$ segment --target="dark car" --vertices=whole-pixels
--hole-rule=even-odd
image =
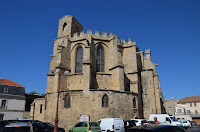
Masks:
[[[27,121],[14,121],[14,120],[10,122],[3,128],[2,132],[53,132],[54,128],[54,126],[52,124],[43,122],[38,122],[34,120],[26,122]],[[58,128],[58,132],[64,132],[66,131],[62,128]]]
[[[166,125],[158,125],[152,124],[150,125],[143,125],[135,127],[133,127],[129,128],[127,132],[185,132],[184,130],[176,126]]]
[[[8,124],[10,125],[5,125],[5,126],[2,130],[1,132],[32,132],[32,131],[31,127],[29,123],[20,122],[17,122],[13,123]]]
[[[0,121],[0,131],[5,127],[6,123],[5,121]]]
[[[125,131],[129,130],[127,129],[134,126],[136,126],[135,121],[133,120],[124,120],[124,125]]]
[[[41,122],[34,122],[32,123],[33,129],[34,131],[37,132],[53,132],[54,128],[54,125],[50,124],[51,123]],[[66,131],[62,128],[58,128],[58,132],[64,132]]]
[[[11,123],[22,122],[27,123],[25,122],[29,123],[30,121],[30,123],[37,122],[42,122],[38,120],[34,120],[24,119],[19,119],[17,120],[4,120],[5,124],[6,125]]]

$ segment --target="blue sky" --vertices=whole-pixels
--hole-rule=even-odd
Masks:
[[[165,99],[170,99],[171,97],[182,98],[189,96],[200,96],[200,60],[199,56],[200,46],[200,0],[122,0],[103,0],[99,1],[89,0],[78,0],[74,1],[64,0],[9,0],[4,1],[0,0],[0,38],[1,50],[0,54],[1,58],[0,64],[0,77],[9,79],[26,87],[26,92],[29,92],[33,90],[40,93],[45,93],[46,91],[47,74],[51,58],[49,57],[53,52],[53,41],[56,39],[57,35],[58,20],[65,15],[73,15],[83,26],[85,31],[89,30],[112,33],[114,33],[122,39],[132,38],[136,42],[140,49],[140,50],[151,49],[152,61],[161,65],[156,68],[161,82],[161,86]]]

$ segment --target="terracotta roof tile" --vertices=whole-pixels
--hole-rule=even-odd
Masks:
[[[190,97],[186,97],[182,99],[177,103],[179,104],[186,103],[199,102],[200,102],[200,96],[188,96]]]
[[[5,78],[1,79],[0,80],[0,84],[9,85],[16,86],[23,87],[25,87],[19,84],[9,80]]]

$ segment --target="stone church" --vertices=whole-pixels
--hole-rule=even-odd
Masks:
[[[165,111],[163,105],[164,100],[160,86],[160,82],[156,70],[156,65],[151,60],[151,55],[150,50],[140,51],[138,46],[130,38],[128,41],[122,40],[119,37],[112,33],[108,35],[106,31],[101,34],[97,31],[93,32],[89,29],[86,34],[83,30],[82,32],[83,26],[72,16],[67,15],[59,20],[58,33],[57,39],[54,42],[53,56],[51,55],[52,59],[50,63],[50,69],[55,67],[57,72],[53,73],[49,70],[48,74],[46,94],[45,98],[36,99],[32,104],[30,118],[47,122],[54,124],[57,102],[57,90],[59,87],[59,93],[58,126],[64,128],[67,130],[80,120],[80,115],[89,115],[91,121],[97,121],[103,118],[115,118],[119,117],[124,119],[143,118],[148,118],[149,114],[164,113]],[[65,77],[64,72],[69,70],[69,74]]]

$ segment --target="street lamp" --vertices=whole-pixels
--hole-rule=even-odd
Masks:
[[[60,71],[58,72],[57,72],[59,76],[58,77],[58,81],[57,94],[57,101],[56,114],[55,119],[54,122],[55,120],[54,132],[58,132],[58,111],[59,97],[60,81],[61,75],[62,75]],[[55,75],[56,74],[55,71],[56,73],[56,68],[52,67],[54,68],[51,68],[51,72]],[[64,73],[65,76],[68,76],[70,74],[69,71],[66,70]]]

